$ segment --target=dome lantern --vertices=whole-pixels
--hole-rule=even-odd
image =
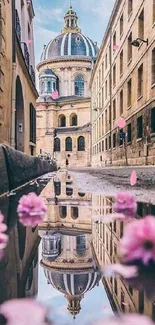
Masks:
[[[54,91],[58,91],[57,87],[58,85],[58,81],[57,83],[58,78],[57,77],[52,69],[46,68],[39,74],[39,95],[44,96],[51,95]]]
[[[81,32],[80,28],[78,26],[78,18],[77,14],[73,9],[71,4],[70,7],[66,14],[64,18],[65,23],[64,30],[63,28],[62,33],[66,33],[71,32],[76,33]]]

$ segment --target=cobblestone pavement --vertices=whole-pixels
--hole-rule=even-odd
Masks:
[[[121,167],[101,168],[103,169],[98,168],[94,169],[95,168],[85,168],[77,170],[70,170],[74,180],[74,186],[79,188],[80,190],[84,190],[85,192],[89,192],[98,194],[102,194],[108,196],[115,196],[118,191],[123,191],[125,190],[130,191],[136,195],[137,200],[146,202],[155,203],[155,166],[134,167]],[[133,170],[135,170],[137,174],[137,184],[133,188],[130,184],[130,177]]]

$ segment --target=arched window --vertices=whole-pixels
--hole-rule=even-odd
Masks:
[[[70,125],[73,126],[77,126],[77,115],[75,114],[73,115],[71,115]]]
[[[66,218],[67,214],[67,207],[65,206],[60,206],[59,209],[60,217],[62,218]]]
[[[86,250],[86,240],[85,235],[78,235],[76,238],[76,250],[79,256],[80,254],[81,256],[85,254]]]
[[[75,95],[80,96],[84,96],[84,78],[81,76],[77,76],[75,79],[74,83],[75,89]]]
[[[71,137],[67,137],[65,141],[65,150],[68,151],[72,151],[72,141]]]
[[[78,207],[71,207],[71,218],[75,220],[76,219],[78,218]]]
[[[57,181],[59,182],[54,182],[54,185],[55,195],[59,196],[61,193],[61,182]]]
[[[61,127],[65,127],[66,125],[66,117],[64,115],[60,115],[62,116],[59,116],[59,126]]]
[[[78,139],[78,151],[85,151],[85,140],[83,136],[80,136]]]
[[[73,189],[71,187],[67,187],[67,185],[68,185],[72,184],[70,182],[66,182],[66,194],[68,196],[72,196],[73,192]]]
[[[54,140],[54,150],[55,152],[59,152],[60,150],[60,139],[56,137]]]
[[[48,81],[47,84],[47,91],[50,92],[51,92],[51,81]]]
[[[85,195],[86,194],[82,192],[78,192],[78,194],[80,197],[84,197]]]
[[[54,81],[53,86],[54,92],[56,89],[56,83]]]

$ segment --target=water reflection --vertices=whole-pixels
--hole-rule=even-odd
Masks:
[[[110,223],[104,223],[100,215],[108,214],[112,212],[112,205],[115,199],[110,197],[105,197],[101,195],[94,195],[92,199],[92,203],[95,207],[97,206],[99,208],[93,210],[93,216],[95,213],[98,220],[98,222],[93,221],[92,227],[93,243],[95,251],[99,265],[105,265],[110,264],[119,263],[119,241],[123,234],[124,227],[126,222],[116,220]],[[155,306],[153,301],[149,301],[143,289],[147,289],[149,280],[149,286],[148,291],[151,286],[151,290],[155,291],[155,281],[146,279],[146,273],[144,282],[144,276],[141,283],[137,286],[139,290],[133,288],[133,285],[135,285],[134,281],[126,283],[124,279],[120,276],[115,278],[109,277],[104,278],[103,281],[104,285],[107,290],[109,296],[115,309],[120,312],[133,312],[144,313],[151,316],[155,321]],[[138,202],[138,207],[137,214],[136,218],[141,218],[149,214],[155,215],[155,206],[146,203]],[[107,205],[110,207],[107,210]]]

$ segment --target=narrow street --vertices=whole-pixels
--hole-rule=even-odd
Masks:
[[[155,204],[155,196],[154,192],[155,188],[155,166],[139,167],[133,166],[135,167],[122,167],[100,168],[96,169],[92,168],[87,168],[71,170],[71,174],[73,175],[74,181],[74,186],[83,191],[92,193],[101,194],[107,196],[114,197],[118,192],[123,191],[129,191],[133,193],[136,197],[138,201]],[[137,181],[136,185],[132,187],[130,184],[130,177],[133,170],[135,170],[137,175]]]

